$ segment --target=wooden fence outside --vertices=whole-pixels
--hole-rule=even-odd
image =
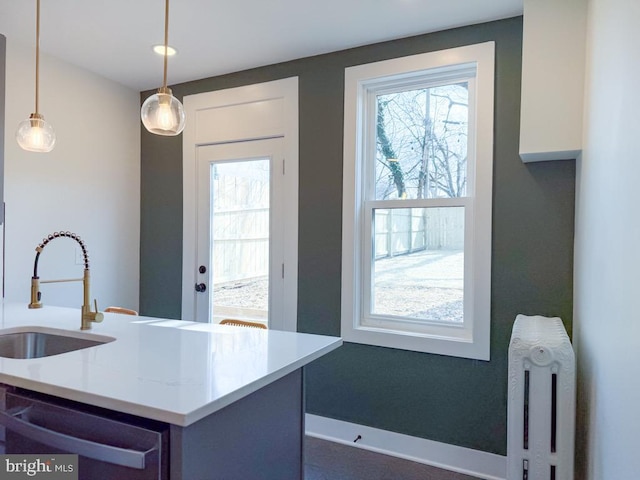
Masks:
[[[217,211],[213,228],[213,238],[212,259],[215,284],[219,283],[264,276],[268,275],[269,257],[269,207],[263,208],[247,209],[232,211]]]
[[[443,208],[380,209],[375,211],[375,255],[376,259],[412,253],[424,250],[455,250],[464,248],[464,209],[460,207],[447,207]]]

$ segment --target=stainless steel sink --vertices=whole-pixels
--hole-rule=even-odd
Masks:
[[[40,329],[36,330],[16,331],[0,331],[0,357],[19,359],[29,359],[45,357],[101,345],[116,339],[98,335],[82,335],[55,329]]]

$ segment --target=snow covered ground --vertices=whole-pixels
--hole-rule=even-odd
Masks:
[[[375,263],[374,313],[419,318],[431,321],[461,322],[463,311],[463,252],[459,250],[431,250],[417,252],[407,255],[379,259]],[[251,278],[214,285],[214,304],[224,306],[257,310],[266,310],[268,305],[268,277]]]

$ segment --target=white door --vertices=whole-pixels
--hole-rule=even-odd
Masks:
[[[295,331],[297,315],[298,183],[298,79],[293,78],[185,96],[184,104],[188,120],[183,136],[183,217],[182,320],[214,322],[224,317],[267,318],[269,328]]]
[[[194,289],[196,293],[196,321],[218,322],[224,318],[246,319],[270,324],[270,318],[282,319],[284,298],[283,281],[284,276],[283,219],[283,138],[266,139],[197,147],[198,186],[197,223],[197,279]]]

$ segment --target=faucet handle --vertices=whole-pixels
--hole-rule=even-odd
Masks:
[[[98,310],[97,299],[94,299],[94,303],[95,309],[93,322],[98,323],[102,322],[104,318],[104,314]]]

